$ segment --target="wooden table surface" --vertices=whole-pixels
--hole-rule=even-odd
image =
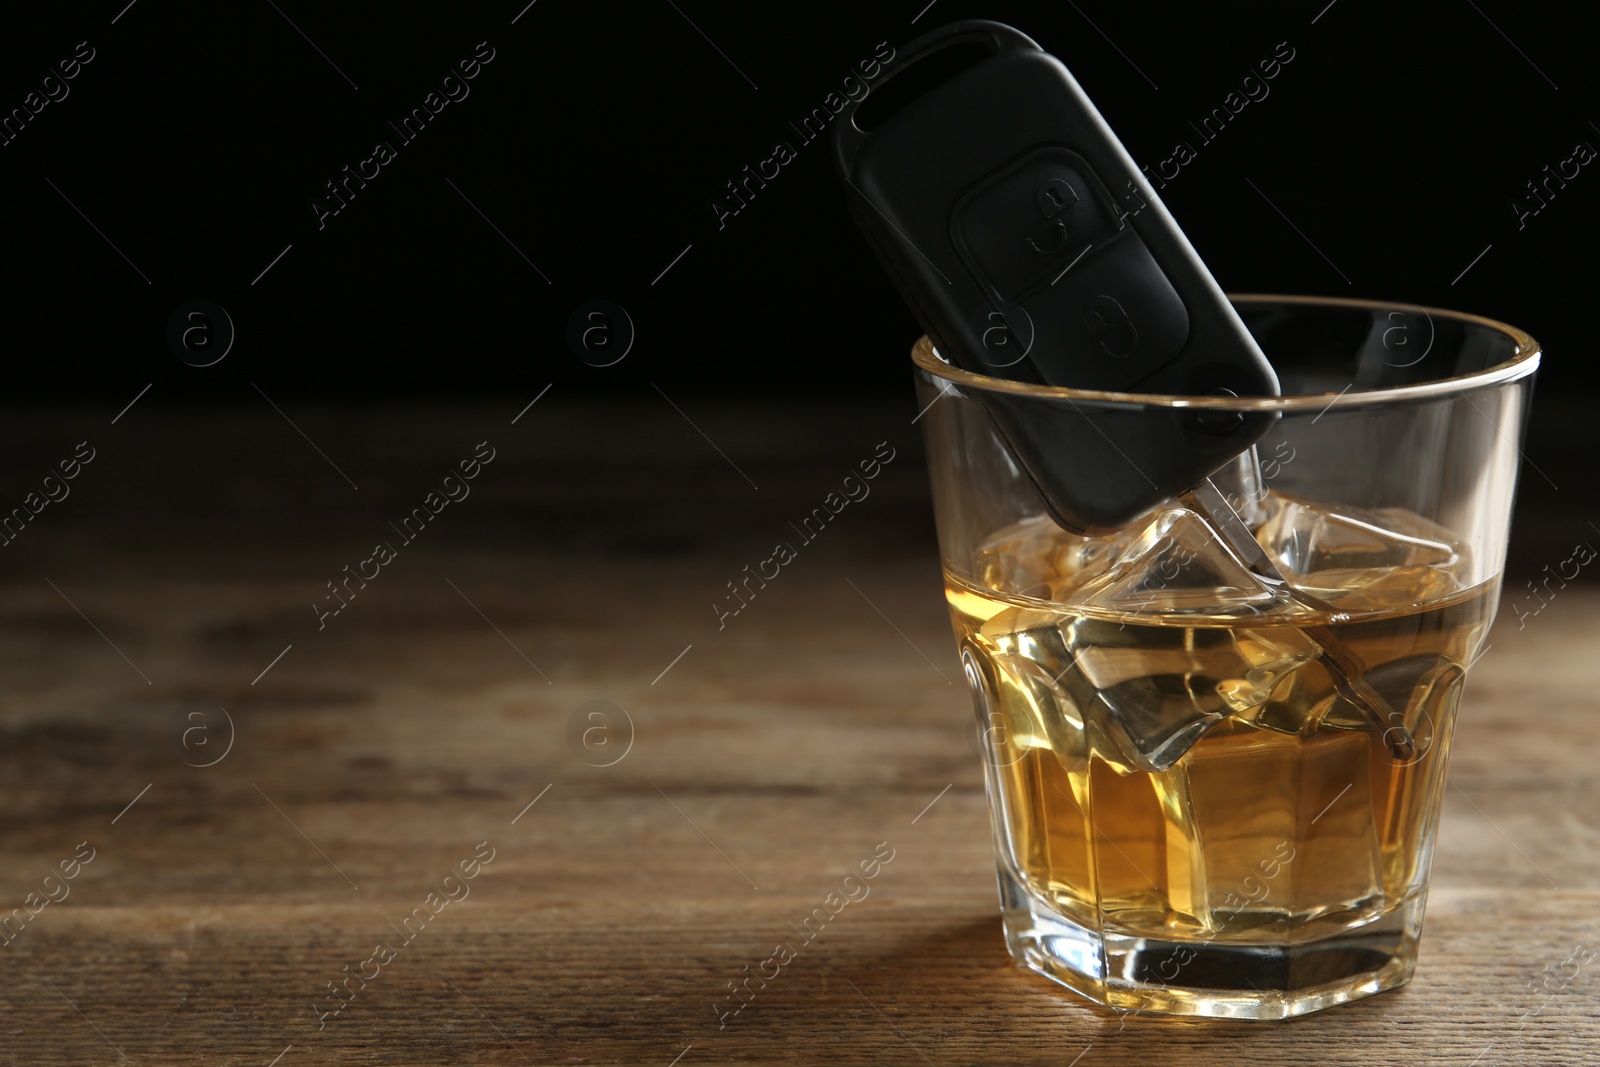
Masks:
[[[538,386],[501,404],[356,409],[286,403],[215,410],[147,397],[113,425],[115,408],[9,412],[0,503],[10,508],[86,439],[95,459],[0,552],[0,912],[54,895],[0,951],[0,1063],[9,1064],[865,1064],[1576,1064],[1600,1061],[1600,718],[1595,715],[1600,586],[1586,573],[1521,628],[1507,606],[1469,686],[1457,736],[1418,976],[1408,988],[1284,1024],[1172,1019],[1109,1013],[1012,966],[1002,942],[981,772],[944,607],[911,403],[847,407],[657,398],[570,405],[554,393],[511,422]],[[882,440],[898,451],[877,480],[720,630],[713,604]],[[851,904],[738,1014],[727,1017],[729,983],[756,969],[856,863],[890,849],[867,899]],[[495,458],[408,544],[391,528],[485,440]],[[362,564],[381,540],[397,550],[339,614],[317,621],[327,582]],[[1521,532],[1531,571],[1585,527],[1553,513],[1552,526]],[[354,996],[332,1001],[330,986],[354,971]]]

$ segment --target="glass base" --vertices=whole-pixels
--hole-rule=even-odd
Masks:
[[[1036,897],[1002,864],[998,875],[1008,948],[1018,963],[1098,1003],[1121,1010],[1257,1020],[1288,1019],[1405,985],[1413,975],[1425,901],[1420,895],[1357,925],[1320,939],[1292,944],[1227,944],[1220,941],[1172,941],[1093,930],[1061,916]]]

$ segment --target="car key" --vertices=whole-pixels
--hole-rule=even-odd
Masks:
[[[961,21],[933,31],[902,49],[873,93],[847,105],[835,127],[835,153],[856,220],[942,357],[978,374],[1077,389],[1194,395],[1276,395],[1278,379],[1243,323],[1128,154],[1065,66],[1016,29],[990,21]],[[1115,408],[1064,398],[1049,405],[985,393],[983,401],[1060,524],[1077,533],[1116,528],[1187,490],[1261,438],[1275,416],[1265,413]],[[877,104],[900,76],[964,51],[980,58],[883,116]]]

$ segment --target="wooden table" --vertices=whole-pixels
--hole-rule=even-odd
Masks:
[[[84,439],[97,451],[70,487],[0,551],[6,593],[0,604],[0,908],[62,889],[0,951],[0,1064],[636,1063],[983,1064],[1579,1064],[1600,1060],[1600,786],[1594,686],[1600,607],[1593,576],[1575,583],[1523,629],[1504,611],[1461,715],[1418,978],[1406,989],[1281,1025],[1116,1016],[1013,967],[1002,944],[981,774],[944,608],[911,403],[825,408],[680,399],[681,415],[652,395],[579,405],[552,394],[511,423],[528,398],[475,407],[283,408],[304,436],[270,408],[165,407],[149,396],[112,426],[113,410],[13,411],[4,421],[6,507]],[[899,451],[877,480],[720,630],[713,604],[882,440]],[[726,1019],[728,983],[754,971],[851,869],[886,842],[894,859],[742,1012]],[[391,528],[483,440],[495,458],[408,544]],[[378,540],[397,550],[340,613],[317,622],[329,581],[363,565]],[[44,880],[85,841],[94,854],[70,882]],[[470,881],[445,879],[475,853],[494,856]],[[354,971],[354,997],[330,1001],[330,985]]]

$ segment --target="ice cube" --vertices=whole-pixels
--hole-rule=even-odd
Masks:
[[[1308,501],[1275,494],[1269,500],[1270,518],[1258,529],[1256,537],[1293,586],[1343,608],[1365,610],[1410,606],[1433,600],[1462,588],[1468,569],[1468,548],[1447,529],[1400,507],[1361,509],[1338,504]]]
[[[1057,685],[1069,658],[1053,626],[1011,634],[994,641],[981,637],[969,637],[962,642],[961,657],[968,681],[976,693],[980,733],[1001,767],[1017,763],[1030,749],[1049,749],[1068,771],[1082,771],[1089,756],[1083,720],[1067,693]]]
[[[1275,610],[1293,610],[1294,605],[1283,590],[1261,581],[1201,516],[1182,507],[1166,510],[1153,519],[1107,572],[1084,586],[1076,601],[1120,613],[1194,613],[1218,616],[1254,614]]]
[[[1063,529],[1042,513],[996,532],[976,553],[976,579],[983,588],[1050,601],[1076,600],[1075,589],[1106,572],[1137,533],[1137,527],[1091,537],[1074,534]]]
[[[1265,705],[1300,668],[1316,659],[1322,650],[1300,630],[1285,626],[1176,626],[1120,625],[1108,620],[1082,617],[1063,626],[1071,661],[1056,683],[1087,718],[1099,718],[1128,765],[1156,774],[1171,769],[1206,732],[1229,717],[1243,714]]]
[[[1389,711],[1383,724],[1385,744],[1403,742],[1409,754],[1404,762],[1417,762],[1431,751],[1439,725],[1451,722],[1465,675],[1461,665],[1447,656],[1430,652],[1403,657],[1372,667],[1365,672],[1365,682],[1384,699]],[[1317,718],[1317,726],[1335,729],[1373,730],[1372,719],[1341,696],[1330,702]]]

